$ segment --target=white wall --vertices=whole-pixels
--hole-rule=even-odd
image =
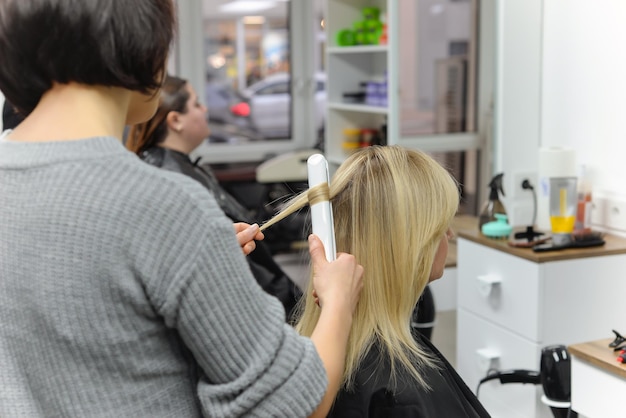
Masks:
[[[626,41],[626,0],[499,0],[497,4],[497,88],[495,122],[494,172],[505,171],[505,189],[508,193],[504,201],[513,225],[526,225],[532,217],[532,194],[515,193],[519,173],[536,173],[538,168],[538,151],[540,146],[562,146],[576,149],[579,164],[587,164],[596,196],[626,196],[626,140],[626,55],[624,48]]]
[[[595,193],[626,195],[626,93],[626,0],[546,0],[544,7],[543,78],[541,144],[547,146],[567,146],[577,150],[577,162],[586,164],[590,169]]]
[[[532,217],[532,194],[516,196],[514,181],[517,173],[537,171],[540,136],[541,68],[542,20],[542,0],[499,0],[496,4],[496,75],[497,79],[494,121],[495,127],[495,134],[493,154],[493,173],[505,172],[504,183],[505,197],[503,201],[512,225],[523,225],[530,224]]]

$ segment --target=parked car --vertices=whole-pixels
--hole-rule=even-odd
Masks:
[[[230,111],[231,107],[245,99],[232,87],[228,81],[224,80],[213,80],[205,83],[205,95],[204,99],[208,110],[208,117],[210,122],[226,124],[232,124],[237,125],[241,123],[241,118]],[[243,122],[248,124],[248,121]]]
[[[232,113],[237,117],[249,118],[251,127],[265,138],[287,138],[291,136],[291,96],[290,75],[286,73],[275,73],[251,85],[240,93],[244,100],[230,107]],[[316,83],[315,90],[315,122],[319,133],[323,130],[326,101],[325,74],[321,73],[315,76]]]
[[[264,139],[262,135],[252,128],[250,117],[239,115],[231,111],[232,107],[245,100],[243,96],[234,89],[228,80],[212,79],[205,84],[205,95],[204,99],[208,110],[208,120],[211,131],[209,138],[209,142],[214,143],[237,143],[257,141]]]

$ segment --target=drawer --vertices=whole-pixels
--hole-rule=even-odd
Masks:
[[[539,306],[540,296],[539,264],[510,255],[463,239],[458,239],[458,306],[496,323],[532,341],[540,341]]]
[[[479,380],[485,376],[490,368],[501,370],[518,369],[539,370],[541,348],[535,344],[463,309],[458,309],[457,314],[457,371],[472,391],[476,392]],[[482,384],[479,391],[479,400],[494,418],[528,418],[533,417],[552,418],[553,416],[549,408],[539,400],[543,392],[541,385],[534,385],[513,383],[503,384],[497,379]]]

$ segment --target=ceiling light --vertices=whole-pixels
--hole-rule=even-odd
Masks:
[[[266,20],[264,16],[244,16],[242,20],[244,24],[255,25],[260,25],[266,22],[264,21]]]
[[[224,56],[220,54],[214,54],[207,57],[207,61],[210,67],[217,69],[221,68],[226,64],[226,60]]]
[[[258,0],[254,1],[246,0],[236,0],[219,6],[219,10],[224,13],[254,13],[273,8],[276,4],[275,1],[265,0]]]

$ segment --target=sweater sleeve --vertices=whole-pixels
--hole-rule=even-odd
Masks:
[[[193,215],[193,211],[183,218],[189,223],[193,221],[194,227],[186,232],[184,240],[178,235],[167,256],[168,275],[174,277],[167,282],[167,289],[155,288],[156,307],[168,325],[176,329],[203,371],[197,388],[204,415],[214,417],[263,416],[305,417],[309,415],[320,402],[327,385],[325,370],[311,340],[300,336],[284,322],[284,311],[279,301],[263,291],[253,278],[237,240],[231,222],[224,216]]]

